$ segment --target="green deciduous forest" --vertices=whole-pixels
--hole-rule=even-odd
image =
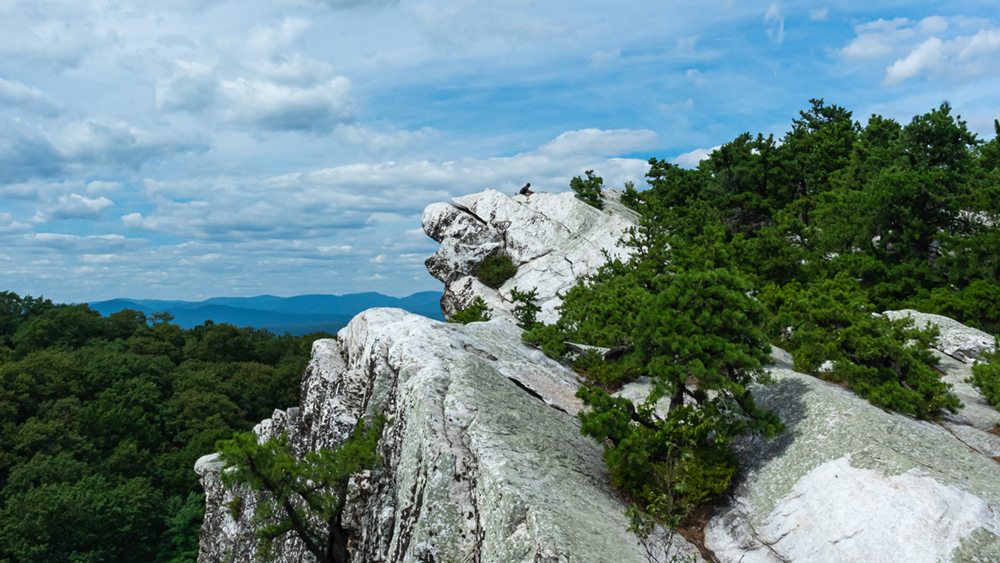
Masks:
[[[874,405],[929,421],[963,406],[933,368],[935,360],[929,348],[938,334],[904,319],[893,321],[878,314],[886,310],[909,309],[944,315],[993,334],[1000,332],[1000,139],[979,140],[946,103],[904,124],[874,114],[863,127],[847,109],[813,99],[782,138],[745,133],[717,149],[694,170],[651,158],[646,191],[626,184],[622,202],[641,214],[641,224],[620,242],[633,250],[629,260],[613,260],[565,294],[556,325],[531,325],[523,337],[552,356],[566,355],[565,341],[612,348],[604,358],[592,354],[576,360],[576,368],[591,381],[577,394],[593,409],[581,415],[582,431],[605,444],[605,461],[613,481],[637,506],[630,512],[634,531],[648,532],[654,519],[673,527],[697,505],[727,489],[738,465],[726,446],[738,435],[774,436],[785,429],[775,415],[755,407],[750,385],[767,382],[766,365],[773,344],[793,353],[797,370],[847,386]],[[650,376],[652,385],[648,399],[640,405],[608,394],[640,376]],[[975,383],[994,401],[1000,386],[1000,371],[984,364],[975,369]],[[653,409],[661,399],[669,403],[667,416]]]
[[[190,562],[198,556],[198,536],[204,512],[204,497],[192,464],[201,456],[215,451],[215,442],[251,428],[275,410],[297,405],[301,377],[315,339],[332,335],[278,336],[266,331],[208,322],[187,331],[171,323],[172,316],[124,310],[104,317],[84,305],[56,305],[47,300],[4,292],[0,294],[0,561],[13,563]]]

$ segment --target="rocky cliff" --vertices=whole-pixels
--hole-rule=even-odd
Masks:
[[[520,343],[520,329],[505,319],[463,326],[440,323],[396,309],[372,309],[357,316],[334,340],[317,341],[303,381],[301,406],[276,413],[254,430],[264,439],[288,431],[295,451],[336,446],[347,437],[359,417],[379,410],[395,420],[385,431],[378,450],[385,456],[385,467],[353,478],[343,524],[355,535],[353,562],[628,562],[671,561],[671,557],[698,553],[680,538],[659,533],[642,545],[626,530],[625,505],[611,489],[603,468],[600,446],[579,433],[576,373]],[[199,563],[252,562],[255,549],[250,503],[235,520],[224,506],[234,497],[217,482],[220,465],[215,456],[207,456],[196,464],[208,496]],[[301,545],[293,540],[283,545],[282,562],[309,560]]]
[[[379,446],[386,465],[353,478],[343,522],[354,536],[353,562],[444,561],[701,561],[700,554],[682,538],[659,531],[645,544],[626,531],[625,505],[608,485],[599,445],[579,434],[576,373],[520,342],[520,330],[509,321],[509,287],[539,288],[548,320],[555,319],[558,294],[604,261],[603,251],[623,252],[612,243],[636,218],[612,199],[603,213],[566,194],[511,198],[491,190],[427,208],[424,229],[443,246],[426,264],[447,286],[442,306],[448,314],[481,295],[494,307],[496,320],[462,326],[441,323],[393,309],[372,309],[358,316],[332,340],[317,341],[303,381],[301,405],[276,413],[255,429],[263,439],[287,431],[297,452],[335,446],[346,437],[359,417],[380,410],[394,418]],[[991,432],[1000,416],[968,383],[969,360],[993,341],[989,336],[942,317],[901,310],[886,315],[908,315],[941,328],[939,367],[966,407],[934,424],[883,411],[845,389],[793,371],[789,355],[775,349],[776,365],[768,367],[776,382],[753,390],[759,405],[777,411],[788,431],[774,440],[744,439],[734,445],[744,467],[731,494],[716,505],[705,529],[705,553],[719,562],[1000,561],[1000,446],[1000,438]],[[255,546],[248,508],[234,519],[223,506],[233,495],[218,485],[219,460],[209,455],[196,465],[209,498],[199,563],[252,562]],[[499,251],[511,256],[521,269],[499,292],[481,285],[470,275],[479,259]],[[308,560],[295,540],[283,545],[282,562]]]
[[[638,215],[620,203],[621,193],[611,188],[603,192],[603,211],[585,204],[571,192],[558,194],[536,193],[532,195],[510,197],[492,190],[456,198],[450,203],[437,203],[427,207],[422,218],[424,231],[441,246],[426,262],[428,271],[445,285],[441,307],[446,317],[467,306],[477,297],[482,297],[498,317],[511,318],[510,289],[515,287],[523,291],[535,289],[538,294],[537,304],[543,309],[538,315],[538,321],[551,323],[558,319],[559,293],[569,290],[579,278],[592,273],[610,257],[626,257],[628,250],[616,245],[626,231],[638,223]],[[484,257],[501,254],[508,256],[518,268],[516,275],[496,290],[486,286],[475,277],[476,266]]]

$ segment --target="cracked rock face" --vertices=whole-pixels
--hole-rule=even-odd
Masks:
[[[940,315],[921,313],[914,310],[902,310],[898,311],[887,311],[883,314],[893,320],[905,317],[913,319],[915,326],[922,329],[928,326],[934,326],[938,328],[940,333],[937,348],[944,353],[968,364],[973,364],[982,351],[993,351],[994,343],[994,337],[985,332],[966,326],[952,319]]]
[[[425,233],[441,245],[438,251],[425,262],[429,272],[445,284],[442,306],[445,317],[467,307],[478,295],[492,308],[494,317],[511,318],[510,289],[516,287],[521,291],[538,290],[539,321],[553,323],[559,318],[555,307],[562,302],[556,294],[569,290],[581,277],[591,274],[606,261],[604,252],[619,258],[627,257],[627,251],[616,244],[628,228],[638,224],[638,215],[620,203],[620,193],[610,189],[604,191],[604,210],[599,210],[579,200],[573,192],[557,194],[536,193],[530,196],[508,196],[490,189],[483,192],[455,198],[453,203],[438,203],[426,207],[422,220]],[[474,275],[477,264],[485,257],[499,254],[509,256],[518,268],[517,274],[497,290],[484,286]]]
[[[788,427],[786,433],[771,441],[756,439],[738,443],[736,449],[744,467],[730,501],[720,509],[706,528],[706,544],[722,562],[775,563],[790,561],[927,563],[955,561],[1000,561],[1000,464],[993,460],[1000,438],[970,426],[951,421],[938,425],[883,411],[845,389],[791,370],[791,356],[776,348],[777,365],[769,368],[777,383],[753,390],[759,406],[776,411]],[[950,372],[964,364],[943,361],[941,366]]]
[[[641,545],[626,529],[625,505],[609,487],[599,444],[581,435],[575,414],[582,406],[574,396],[578,384],[575,373],[520,343],[520,329],[503,319],[463,326],[438,322],[396,309],[373,309],[356,316],[335,340],[317,341],[303,381],[301,406],[276,414],[254,429],[263,439],[287,431],[295,452],[335,446],[345,439],[359,418],[380,410],[395,420],[385,430],[378,449],[385,459],[384,467],[353,477],[342,522],[352,532],[352,562],[634,562],[700,560],[695,550],[678,536],[668,537],[660,529],[652,540]],[[255,546],[252,527],[244,517],[234,519],[223,506],[232,496],[218,485],[218,460],[208,455],[197,464],[208,499],[199,563],[251,563]],[[310,560],[295,540],[282,545],[282,563]]]

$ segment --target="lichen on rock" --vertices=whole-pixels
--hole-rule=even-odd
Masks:
[[[697,551],[678,536],[672,536],[661,529],[645,544],[626,531],[625,504],[610,487],[601,459],[601,446],[579,433],[576,373],[520,342],[520,329],[504,319],[464,325],[442,323],[395,309],[372,309],[359,315],[332,340],[317,341],[303,383],[301,408],[280,412],[254,429],[264,438],[288,431],[293,447],[303,450],[334,446],[345,438],[357,419],[378,410],[393,418],[379,445],[385,466],[353,477],[342,522],[353,533],[353,562],[451,561],[512,562],[629,562],[670,561],[672,556],[697,557]],[[248,518],[234,520],[222,505],[230,499],[215,478],[220,466],[208,459],[198,463],[209,499],[199,563],[250,563],[254,529]],[[305,556],[291,540],[280,560],[291,563]]]

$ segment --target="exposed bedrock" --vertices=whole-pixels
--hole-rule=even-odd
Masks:
[[[427,270],[446,285],[441,308],[447,317],[466,307],[478,296],[492,308],[495,316],[511,318],[510,289],[515,287],[523,291],[536,289],[541,310],[537,320],[552,323],[559,317],[555,308],[561,301],[556,294],[569,290],[579,278],[592,273],[607,260],[605,251],[612,257],[626,257],[628,252],[617,244],[626,230],[638,223],[638,215],[620,203],[620,192],[609,189],[604,191],[604,210],[599,210],[578,199],[573,192],[510,197],[500,192],[489,190],[457,198],[451,203],[437,203],[426,207],[422,220],[426,234],[442,245],[426,262]],[[481,284],[474,274],[479,261],[488,256],[506,254],[518,268],[517,274],[496,290]]]
[[[520,329],[503,319],[463,326],[437,322],[396,309],[372,309],[359,315],[333,340],[317,341],[303,382],[301,407],[276,414],[256,428],[262,439],[288,431],[297,451],[334,446],[344,440],[359,417],[380,410],[395,420],[384,432],[379,450],[385,458],[385,467],[354,477],[342,523],[354,534],[353,562],[629,562],[670,561],[672,556],[698,554],[682,538],[659,535],[642,545],[626,530],[625,505],[610,487],[601,458],[601,446],[579,433],[576,373],[520,343]],[[209,498],[199,563],[253,561],[253,528],[248,518],[233,519],[223,506],[231,497],[218,483],[219,464],[209,455],[197,464]],[[300,561],[305,556],[295,540],[285,543],[282,562]]]
[[[791,357],[779,349],[774,351],[779,364],[768,369],[777,382],[754,389],[758,405],[778,412],[788,429],[785,434],[771,441],[755,439],[737,443],[736,450],[744,466],[736,488],[706,528],[706,544],[722,562],[765,563],[794,562],[893,562],[1000,561],[1000,465],[991,457],[998,455],[999,437],[967,425],[947,421],[940,424],[921,421],[875,407],[849,390],[791,370]],[[969,368],[953,360],[941,362],[951,378]],[[992,423],[1000,420],[999,412],[992,410]]]

